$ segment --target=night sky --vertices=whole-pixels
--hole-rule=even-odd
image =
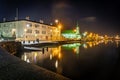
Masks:
[[[40,21],[38,20],[43,20],[45,24],[46,23],[49,23],[54,22],[55,19],[59,19],[64,25],[63,29],[71,29],[75,28],[77,21],[79,24],[81,32],[87,31],[89,32],[93,32],[101,34],[106,34],[111,35],[120,34],[120,5],[119,0],[95,0],[97,1],[91,0],[53,0],[0,0],[0,21],[2,21],[4,17],[5,18],[8,20],[14,20],[14,18],[16,15],[16,8],[18,8],[19,14],[19,19],[25,19],[26,16],[29,16],[31,20]]]

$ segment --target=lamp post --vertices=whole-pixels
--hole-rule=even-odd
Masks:
[[[56,19],[55,22],[59,32],[58,37],[59,35],[59,42],[61,39],[61,31],[62,25],[59,20]]]

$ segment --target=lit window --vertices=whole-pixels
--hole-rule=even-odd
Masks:
[[[39,30],[35,30],[35,33],[38,34],[40,33]]]
[[[39,24],[35,24],[35,28],[38,28],[39,26]]]
[[[42,34],[46,34],[46,31],[42,31]]]
[[[27,23],[26,26],[27,27],[32,27],[32,24],[31,23]]]

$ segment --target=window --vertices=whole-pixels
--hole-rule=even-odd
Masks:
[[[39,26],[39,24],[35,24],[35,28],[38,28]]]
[[[42,28],[46,28],[46,26],[42,26]]]
[[[39,30],[35,30],[35,33],[38,34],[40,33]]]
[[[5,25],[4,23],[4,27],[7,27],[6,23]]]
[[[42,34],[46,34],[46,31],[42,31]]]
[[[16,23],[14,23],[14,27],[16,27]]]
[[[30,28],[28,27],[32,27],[32,24],[31,23],[27,23],[26,26],[26,27]]]
[[[28,33],[32,33],[32,31],[33,30],[29,29],[25,32]]]

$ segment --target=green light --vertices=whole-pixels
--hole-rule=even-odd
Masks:
[[[73,44],[66,44],[61,46],[65,49],[73,49],[82,45],[79,43],[75,43]]]

